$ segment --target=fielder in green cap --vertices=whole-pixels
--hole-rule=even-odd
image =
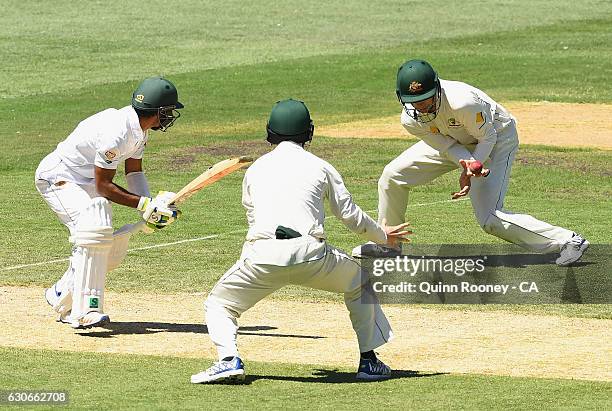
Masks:
[[[402,106],[401,123],[408,132],[421,140],[406,150],[385,167],[378,184],[379,199],[378,212],[379,221],[386,219],[390,225],[404,223],[410,188],[425,184],[446,173],[458,168],[462,170],[459,181],[460,190],[452,194],[453,200],[469,194],[476,219],[485,232],[535,252],[560,254],[556,262],[560,267],[578,261],[590,244],[587,240],[572,231],[546,223],[526,214],[517,214],[504,209],[504,200],[508,187],[511,169],[519,144],[515,118],[502,106],[482,91],[463,82],[443,80],[429,63],[423,60],[413,59],[406,62],[399,67],[396,80],[396,95]],[[402,250],[371,243],[353,249],[353,256],[397,256]]]
[[[93,115],[80,122],[70,135],[42,160],[35,173],[36,187],[47,204],[69,231],[73,250],[68,267],[61,279],[46,291],[46,300],[59,315],[58,320],[78,329],[104,325],[110,321],[103,310],[105,274],[120,264],[127,252],[128,241],[131,234],[140,231],[153,231],[172,223],[179,215],[178,209],[167,203],[174,193],[162,192],[152,199],[142,167],[142,160],[150,129],[165,131],[174,124],[183,105],[179,101],[176,87],[167,79],[160,77],[150,77],[141,82],[132,95],[131,104],[120,109],[110,108]],[[142,222],[127,225],[114,232],[112,228],[111,202],[137,209],[142,216]],[[122,162],[125,166],[127,190],[113,182],[118,167]]]
[[[276,103],[272,109],[267,125],[267,140],[274,148],[251,165],[244,175],[242,201],[246,209],[249,228],[240,258],[221,278],[211,291],[205,303],[208,332],[218,351],[219,360],[206,370],[192,376],[191,383],[209,383],[244,379],[245,369],[237,347],[237,320],[242,314],[271,293],[289,284],[342,293],[356,334],[361,355],[356,379],[373,381],[390,378],[390,368],[379,360],[373,350],[387,342],[392,336],[391,328],[379,304],[374,300],[368,303],[362,301],[362,289],[368,279],[360,274],[360,266],[344,252],[327,243],[324,227],[325,216],[324,199],[328,201],[331,212],[351,230],[375,242],[393,245],[409,233],[404,224],[390,227],[383,223],[378,224],[355,204],[340,175],[333,166],[303,148],[312,139],[314,128],[308,108],[302,101],[287,99]]]

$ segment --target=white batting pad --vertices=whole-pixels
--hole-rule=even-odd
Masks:
[[[53,309],[61,315],[66,315],[72,308],[73,299],[72,296],[74,285],[74,272],[72,262],[74,257],[71,255],[68,269],[66,271],[60,280],[53,286],[54,292],[60,292],[60,295],[52,304]]]
[[[78,320],[91,311],[103,312],[104,286],[109,254],[113,244],[112,216],[111,205],[105,198],[95,196],[87,207],[82,210],[75,228],[74,240],[76,251],[73,257],[73,265],[75,276],[71,320]]]
[[[118,267],[124,259],[128,250],[129,241],[132,235],[141,231],[146,227],[146,221],[141,221],[134,224],[126,224],[113,233],[113,242],[111,250],[108,256],[107,271],[108,273]]]

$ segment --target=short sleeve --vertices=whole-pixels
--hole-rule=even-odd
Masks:
[[[108,148],[100,149],[96,150],[96,153],[94,162],[95,166],[102,168],[109,169],[117,169],[119,163],[120,153],[119,148],[112,148]]]
[[[142,159],[143,157],[146,144],[146,142],[145,141],[130,157],[130,158],[137,159]]]
[[[118,166],[122,159],[126,158],[128,142],[126,130],[121,128],[113,130],[102,130],[100,133],[96,143],[96,152],[94,162],[95,166],[107,169],[117,169]]]

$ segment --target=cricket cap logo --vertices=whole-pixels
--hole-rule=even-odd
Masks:
[[[144,99],[144,95],[143,94],[140,94],[136,95],[134,99],[138,102],[142,103]]]
[[[416,81],[412,81],[409,86],[409,93],[419,93],[423,91],[423,87],[422,84]]]

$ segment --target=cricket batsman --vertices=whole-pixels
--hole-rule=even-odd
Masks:
[[[103,311],[105,274],[120,264],[127,252],[128,241],[132,233],[159,229],[173,222],[179,216],[176,207],[167,204],[173,193],[163,192],[151,199],[147,180],[143,172],[142,160],[149,129],[166,131],[181,114],[176,110],[185,107],[178,100],[177,90],[171,82],[161,77],[152,77],[143,80],[133,93],[131,104],[120,109],[110,108],[93,115],[79,123],[72,133],[42,160],[35,173],[35,183],[38,191],[51,209],[68,229],[73,247],[68,267],[64,274],[45,294],[46,300],[59,315],[58,321],[70,324],[75,330],[105,325],[111,320]],[[111,202],[137,209],[143,214],[141,223],[126,225],[113,233],[112,224]],[[127,191],[112,181],[121,162],[125,164]]]
[[[324,199],[328,200],[331,212],[351,230],[376,243],[393,246],[407,235],[406,224],[388,226],[383,222],[379,225],[354,203],[339,173],[330,164],[307,151],[304,146],[311,141],[315,129],[308,110],[303,102],[291,99],[277,102],[272,109],[267,126],[267,141],[273,145],[274,149],[254,162],[245,173],[242,190],[242,202],[246,212],[249,228],[240,258],[220,279],[211,291],[205,303],[208,332],[218,351],[219,360],[206,370],[190,377],[192,383],[244,380],[244,366],[237,348],[237,319],[246,311],[268,295],[286,285],[292,284],[344,294],[345,303],[358,341],[361,354],[357,378],[364,380],[378,380],[390,377],[390,368],[379,360],[373,350],[389,341],[393,332],[378,302],[366,303],[361,302],[362,288],[369,280],[361,277],[359,264],[345,253],[326,242]]]
[[[401,122],[407,131],[421,140],[402,153],[385,167],[378,184],[379,201],[378,208],[379,221],[385,220],[393,226],[404,222],[410,188],[425,184],[450,171],[461,167],[460,190],[452,195],[452,199],[469,195],[476,219],[485,232],[534,252],[545,253],[561,253],[556,262],[559,266],[566,266],[580,259],[589,245],[588,241],[573,231],[546,223],[529,215],[513,213],[503,208],[504,199],[507,192],[511,169],[519,144],[515,118],[502,106],[482,91],[465,83],[440,79],[430,64],[422,60],[409,60],[400,66],[397,74],[396,93],[402,107]],[[353,256],[393,256],[400,253],[400,249],[371,243],[353,249]]]

